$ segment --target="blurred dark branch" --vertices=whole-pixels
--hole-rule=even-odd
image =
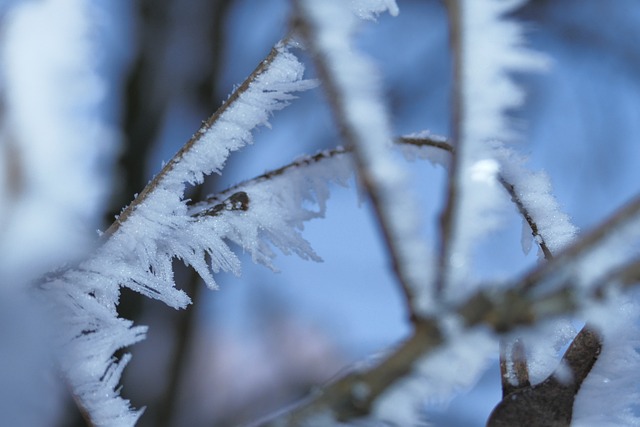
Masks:
[[[421,318],[416,321],[413,335],[375,366],[357,370],[330,384],[315,391],[309,398],[287,412],[256,424],[262,426],[298,426],[315,415],[329,411],[338,421],[345,421],[365,416],[371,411],[373,402],[387,389],[401,379],[413,373],[412,367],[418,360],[422,360],[436,349],[448,344],[442,334],[441,322],[443,318]],[[499,333],[506,333],[520,326],[530,326],[540,321],[544,321],[574,313],[600,300],[602,296],[597,292],[585,292],[581,285],[568,281],[554,291],[543,294],[527,289],[525,281],[521,280],[506,289],[489,288],[478,291],[464,303],[445,311],[458,320],[468,329],[484,325]],[[563,358],[573,375],[573,381],[559,381],[557,371],[540,385],[520,388],[509,395],[525,396],[532,404],[531,410],[547,417],[565,417],[581,384],[597,359],[601,346],[598,335],[592,330],[586,329],[578,335]],[[520,412],[530,407],[508,404],[508,395],[497,414],[491,420],[510,420],[511,424],[490,424],[491,426],[514,425],[566,425],[549,423],[544,424],[514,424],[511,415],[499,415],[504,411],[509,414],[514,411],[525,417],[528,412]],[[534,402],[552,402],[561,409],[547,415],[545,407]],[[610,282],[606,288],[613,289],[617,284]]]
[[[147,182],[146,172],[149,153],[157,137],[163,121],[168,102],[167,91],[163,89],[162,75],[163,69],[162,62],[167,42],[167,24],[171,2],[167,0],[140,0],[135,3],[138,9],[137,35],[138,43],[137,55],[129,72],[124,93],[125,97],[123,119],[123,129],[126,141],[120,160],[122,183],[119,193],[114,199],[113,204],[115,211],[108,215],[108,221],[112,221],[114,217]]]
[[[401,242],[394,238],[395,233],[391,209],[384,201],[386,189],[379,183],[372,168],[365,148],[366,142],[361,136],[356,123],[349,119],[346,96],[340,85],[338,77],[332,67],[327,50],[319,41],[318,33],[319,29],[315,26],[312,19],[301,4],[300,0],[294,2],[295,29],[302,37],[310,53],[334,118],[342,137],[352,151],[359,181],[371,201],[376,221],[381,231],[394,274],[397,279],[403,295],[409,318],[412,322],[416,321],[414,290],[411,283],[409,270],[410,266],[404,265],[402,256],[403,250]]]
[[[533,386],[523,387],[507,395],[492,412],[487,423],[487,427],[512,427],[516,426],[539,427],[546,427],[550,426],[567,427],[571,424],[574,400],[583,382],[596,362],[601,350],[601,337],[595,332],[591,330],[583,330],[574,340],[565,353],[559,367],[554,373],[542,382]]]
[[[176,417],[182,383],[189,368],[188,360],[195,333],[196,314],[195,303],[201,294],[202,289],[200,277],[193,269],[189,269],[186,277],[182,284],[182,289],[189,294],[194,302],[194,307],[188,310],[182,310],[176,314],[175,324],[175,336],[176,342],[172,348],[169,363],[167,384],[164,391],[157,404],[157,412],[155,426],[160,427],[166,427],[171,426]]]
[[[577,311],[585,304],[585,300],[599,300],[605,295],[607,290],[621,283],[624,287],[636,284],[640,273],[640,259],[612,271],[589,293],[569,278],[544,295],[535,290],[531,277],[545,278],[539,271],[546,271],[548,264],[541,265],[506,290],[483,290],[478,292],[465,303],[453,310],[468,328],[484,324],[499,332],[504,333],[520,325],[530,325],[538,321],[565,315]],[[443,343],[438,320],[434,319],[417,319],[415,334],[382,362],[372,369],[350,374],[321,390],[316,398],[310,398],[292,411],[264,424],[277,426],[279,421],[292,426],[322,409],[331,409],[338,419],[344,420],[366,415],[372,403],[390,384],[412,372],[406,368],[400,369],[397,363],[401,361],[411,364]],[[566,387],[558,385],[549,377],[544,386],[531,386],[528,376],[524,347],[517,341],[511,346],[510,355],[517,384],[503,383],[503,392],[506,397],[519,391],[534,399],[546,399],[550,396],[564,396],[558,403],[564,410],[557,416],[564,417],[573,404],[578,388],[595,362],[601,346],[597,333],[587,326],[576,336],[562,361],[572,367],[576,380],[573,385],[575,392],[569,393]],[[228,197],[255,183],[284,175],[289,171],[351,153],[350,149],[336,148],[299,160],[223,191],[207,199],[208,208],[201,209],[199,214],[209,214],[217,209],[223,209]],[[611,231],[623,225],[640,212],[639,202],[633,202],[606,220],[602,225],[569,248],[564,252],[578,254],[595,245],[606,235],[601,228]],[[519,197],[517,188],[501,176],[499,181],[511,196],[514,203],[531,228],[539,243],[544,241],[529,210]],[[439,138],[397,138],[396,143],[432,147],[453,153],[453,147]],[[547,258],[552,261],[557,271],[562,269],[562,264],[558,264],[547,248]],[[364,400],[356,391],[363,387],[371,391]],[[512,413],[507,398],[500,404]],[[508,363],[505,357],[501,364]]]
[[[437,242],[439,249],[435,285],[436,295],[442,295],[449,279],[449,260],[451,256],[452,246],[455,241],[455,225],[458,214],[459,192],[459,183],[460,155],[452,152],[452,157],[448,171],[448,175],[445,207],[440,217],[440,234]],[[460,154],[462,129],[465,118],[465,112],[463,106],[463,93],[462,83],[464,66],[463,59],[461,11],[458,0],[445,0],[449,26],[449,41],[453,64],[453,81],[451,97],[451,137],[452,145]]]
[[[169,356],[168,380],[164,392],[158,402],[155,426],[160,427],[170,427],[177,418],[179,398],[184,390],[185,385],[183,381],[187,376],[190,365],[188,361],[191,354],[190,350],[194,348],[194,342],[196,334],[195,329],[197,321],[196,308],[202,294],[202,280],[194,269],[188,268],[185,273],[185,277],[182,283],[182,289],[192,298],[193,308],[189,310],[183,310],[175,312],[175,334],[176,340]],[[205,111],[213,111],[222,97],[218,94],[217,85],[224,65],[222,60],[225,46],[225,36],[224,23],[233,0],[205,0],[199,3],[206,15],[211,18],[201,20],[205,26],[205,45],[210,49],[206,52],[209,59],[208,67],[200,67],[201,76],[195,82],[194,92],[195,98],[200,106]],[[208,177],[203,184],[195,188],[188,198],[197,200],[202,199],[206,193],[207,186],[211,186],[216,175]]]

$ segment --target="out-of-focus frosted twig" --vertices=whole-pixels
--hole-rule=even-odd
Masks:
[[[452,158],[449,164],[445,205],[440,218],[440,232],[438,242],[439,247],[435,286],[436,295],[441,295],[449,279],[449,260],[453,246],[453,231],[459,198],[459,180],[460,156],[452,151]],[[461,14],[459,0],[446,0],[446,7],[449,24],[449,41],[453,64],[453,83],[451,97],[451,133],[450,137],[453,147],[459,147],[461,137],[464,114],[461,85],[463,68]]]
[[[302,37],[311,54],[334,117],[342,136],[353,152],[358,178],[369,197],[388,252],[392,267],[403,293],[410,318],[414,321],[419,315],[416,311],[416,289],[428,289],[430,278],[428,257],[416,225],[418,216],[414,205],[406,190],[404,171],[390,157],[388,151],[391,140],[388,118],[380,99],[375,69],[366,58],[349,46],[354,18],[347,6],[340,2],[315,2],[299,0],[294,2],[296,16],[295,29]]]
[[[638,195],[608,218],[602,222],[595,228],[586,234],[573,245],[569,246],[558,254],[549,262],[542,265],[523,278],[522,283],[522,287],[527,290],[552,280],[563,265],[567,266],[581,260],[593,249],[620,230],[640,218],[640,195]]]
[[[338,420],[345,420],[367,414],[376,398],[397,380],[412,373],[408,368],[400,369],[399,362],[411,364],[444,343],[441,333],[439,321],[435,319],[419,319],[416,325],[416,333],[374,367],[354,372],[320,390],[293,410],[269,421],[264,425],[295,425],[305,419],[324,410],[330,410]],[[541,266],[506,290],[493,290],[487,289],[477,292],[463,304],[452,310],[468,328],[484,324],[499,332],[506,332],[519,325],[529,325],[538,321],[568,314],[583,307],[586,298],[598,300],[606,287],[615,286],[615,282],[609,281],[587,296],[578,284],[570,281],[545,294],[538,293],[527,278],[546,266]],[[303,168],[309,164],[328,161],[337,156],[349,155],[350,149],[337,148],[300,160],[223,191],[207,203],[219,203],[224,197],[250,185],[255,182],[287,174],[290,169]],[[501,177],[500,181],[535,234],[537,228],[535,222],[526,205],[519,197],[517,187]],[[448,143],[436,138],[397,138],[399,144],[434,147],[449,152],[454,150]],[[529,386],[523,347],[518,347],[513,350],[519,381],[517,389],[523,389]],[[585,327],[573,341],[574,354],[583,353],[594,346],[580,350],[582,341],[595,333],[590,329]],[[620,224],[620,218],[628,218],[635,209],[625,208],[605,223],[609,229],[616,224]],[[616,270],[618,277],[631,277],[639,269],[640,261],[629,265],[627,270]],[[365,399],[357,392],[363,389],[369,390]],[[594,242],[594,238],[587,236],[585,240]],[[582,247],[584,243],[579,242],[573,246]],[[508,394],[517,390],[507,389]],[[581,380],[587,375],[583,372]],[[577,251],[570,248],[569,252]],[[602,233],[596,230],[598,236]]]
[[[317,390],[307,399],[288,411],[258,424],[262,426],[297,426],[319,414],[330,413],[337,421],[344,421],[368,415],[376,399],[393,384],[412,373],[411,367],[418,359],[422,359],[447,342],[442,334],[441,319],[417,319],[413,335],[371,368],[357,369],[339,380]],[[519,280],[513,287],[505,289],[485,289],[478,291],[459,307],[451,307],[450,313],[468,328],[484,325],[499,333],[506,333],[517,327],[533,325],[537,322],[573,313],[598,300],[600,296],[596,291],[586,295],[579,285],[570,282],[552,292],[543,295],[523,286],[524,282]],[[578,375],[579,381],[571,385],[572,389],[580,386],[598,356],[591,350],[600,348],[598,343],[590,339],[596,334],[590,329],[577,336],[565,358]],[[613,288],[616,283],[609,282],[608,287]]]
[[[500,345],[500,368],[502,392],[503,398],[517,390],[530,385],[529,375],[526,354],[524,344],[519,339],[515,339],[510,342],[506,342],[505,340],[501,340]]]

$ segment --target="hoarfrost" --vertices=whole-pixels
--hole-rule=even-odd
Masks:
[[[144,338],[146,329],[117,316],[116,308],[121,286],[127,287],[148,297],[160,300],[173,308],[183,308],[190,302],[189,297],[175,286],[171,262],[173,258],[179,258],[196,270],[210,287],[216,287],[211,271],[230,271],[239,275],[239,260],[223,239],[228,238],[250,247],[261,261],[269,257],[252,235],[244,235],[249,229],[213,216],[191,217],[184,196],[186,183],[196,184],[202,182],[204,175],[220,171],[230,153],[251,142],[251,129],[267,123],[270,113],[286,106],[294,97],[292,93],[314,87],[314,82],[302,79],[303,67],[284,45],[279,45],[265,68],[253,80],[245,91],[201,134],[186,145],[135,201],[135,208],[124,212],[118,220],[120,225],[94,255],[76,267],[48,280],[43,286],[50,303],[62,321],[59,337],[61,367],[76,395],[96,425],[123,426],[133,425],[142,412],[130,410],[129,402],[121,398],[117,387],[122,371],[131,356],[126,355],[119,360],[114,359],[114,352]],[[293,252],[313,258],[314,254],[301,239],[286,239],[290,234],[286,222],[278,222],[271,215],[255,228],[265,228],[275,245],[286,251],[293,240],[299,245]]]
[[[313,29],[316,53],[322,57],[327,69],[327,82],[335,88],[327,87],[327,91],[335,91],[339,96],[334,107],[340,110],[337,114],[343,118],[347,136],[356,153],[356,160],[362,176],[375,189],[379,214],[382,222],[388,229],[390,244],[395,247],[401,276],[406,278],[409,285],[416,293],[421,304],[426,311],[432,309],[431,296],[424,285],[430,283],[431,275],[430,262],[431,256],[421,236],[417,207],[408,191],[407,178],[404,168],[388,153],[393,142],[387,111],[383,105],[377,69],[372,62],[352,47],[352,34],[355,29],[355,18],[343,2],[334,0],[321,2],[307,0],[299,2]]]
[[[205,203],[199,203],[190,208],[190,213],[202,218],[211,214],[225,197],[231,197],[235,194],[245,193],[248,201],[248,209],[241,212],[221,211],[220,215],[216,215],[217,220],[227,228],[219,235],[237,244],[252,255],[253,260],[273,268],[271,261],[275,254],[265,243],[269,242],[286,254],[292,252],[303,258],[319,261],[319,257],[302,237],[300,232],[304,227],[304,222],[324,216],[329,195],[329,184],[347,185],[354,172],[350,153],[339,150],[331,154],[318,153],[315,159],[307,157],[299,159],[285,170],[234,186],[231,190],[212,198]],[[317,206],[317,210],[309,209],[309,205]]]
[[[574,338],[577,332],[572,322],[566,319],[540,323],[535,329],[520,330],[518,339],[523,342],[526,353],[530,380],[533,384],[537,384],[547,378],[558,366],[558,360],[564,346]]]
[[[506,203],[496,183],[500,171],[495,168],[485,169],[482,179],[478,180],[478,165],[485,165],[497,156],[490,141],[496,139],[507,141],[514,140],[517,135],[510,125],[505,113],[510,109],[520,106],[523,100],[523,93],[507,74],[513,71],[529,71],[545,65],[542,57],[523,48],[522,28],[518,22],[505,17],[523,1],[463,0],[460,4],[460,23],[456,28],[461,34],[459,66],[461,70],[457,91],[461,95],[460,106],[459,140],[456,144],[455,192],[456,202],[450,204],[452,211],[451,244],[445,259],[446,269],[444,289],[448,297],[457,299],[466,294],[468,279],[469,257],[475,243],[499,225]]]
[[[512,185],[517,196],[533,222],[538,227],[535,236],[527,223],[523,224],[523,251],[526,247],[525,228],[529,227],[529,236],[536,238],[539,244],[544,243],[552,253],[558,253],[574,241],[579,230],[571,221],[569,217],[562,209],[553,194],[550,179],[544,171],[532,172],[526,166],[526,159],[513,150],[498,143],[494,143],[496,157],[501,166],[501,174],[505,181]],[[539,252],[540,258],[543,258],[542,252]]]
[[[443,147],[439,147],[423,144],[401,143],[400,149],[406,159],[412,161],[418,158],[428,160],[434,166],[439,166],[448,169],[451,162],[451,152],[453,149],[445,137],[431,134],[428,130],[403,136],[403,139],[411,140],[414,139],[419,140],[426,139],[443,144]],[[450,149],[442,148],[446,146]]]
[[[524,219],[522,220],[521,241],[521,245],[523,252],[526,256],[530,251],[534,240],[533,232],[528,222]]]

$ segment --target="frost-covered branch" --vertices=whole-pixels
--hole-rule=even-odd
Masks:
[[[542,63],[539,56],[522,47],[522,26],[505,16],[523,2],[488,0],[448,0],[446,4],[449,18],[450,43],[453,59],[453,75],[451,141],[456,150],[449,169],[445,206],[441,216],[441,221],[436,281],[436,291],[443,298],[459,298],[468,293],[471,284],[467,276],[470,254],[476,242],[499,224],[499,214],[505,206],[495,184],[501,167],[496,160],[495,145],[490,141],[497,140],[506,142],[514,139],[515,134],[505,114],[507,110],[518,107],[522,103],[523,94],[507,73],[514,71],[528,71],[539,67]]]
[[[314,392],[309,398],[287,412],[259,424],[267,426],[293,426],[302,425],[304,421],[324,420],[327,424],[334,421],[346,421],[369,415],[376,410],[377,400],[394,385],[409,376],[419,374],[420,365],[429,363],[429,358],[436,350],[453,344],[444,333],[446,320],[442,318],[422,318],[415,324],[416,328],[411,337],[371,366],[366,365],[358,367],[342,378]],[[497,289],[491,288],[478,291],[460,306],[450,308],[449,319],[457,319],[467,330],[484,325],[499,333],[506,333],[518,327],[531,325],[591,308],[594,301],[600,301],[603,293],[595,291],[587,295],[576,282],[569,282],[551,292],[544,294],[536,292],[525,285],[526,281],[521,280],[511,287]],[[566,355],[579,380],[571,384],[571,403],[577,389],[592,367],[600,347],[594,331],[586,330],[575,339],[572,348]],[[606,290],[613,290],[617,283],[610,282],[606,286]],[[550,391],[546,396],[553,395],[551,384],[546,384]],[[462,331],[456,339],[463,339]],[[535,396],[542,396],[546,393],[539,392]]]
[[[416,334],[374,367],[364,367],[322,390],[317,399],[312,398],[291,412],[271,421],[275,425],[296,425],[302,420],[332,414],[339,420],[363,416],[374,409],[377,401],[392,385],[413,374],[413,370],[399,370],[398,359],[411,365],[443,345],[448,345],[442,334],[442,328],[438,318],[421,319]],[[451,308],[467,327],[485,324],[499,332],[506,332],[520,325],[528,325],[554,317],[563,316],[586,307],[585,296],[575,283],[568,283],[549,294],[540,294],[519,282],[514,287],[501,291],[486,289],[477,293],[458,308]],[[251,191],[252,187],[271,182],[270,192],[281,197],[290,193],[289,187],[281,188],[284,183],[297,181],[304,176],[320,178],[318,171],[326,170],[327,164],[337,161],[344,162],[343,167],[349,167],[350,150],[339,148],[306,157],[274,171],[267,172],[254,180],[250,180],[226,190],[202,204],[197,204],[192,208],[197,215],[217,215],[223,212],[257,208],[257,203],[247,202],[245,191]],[[532,230],[536,230],[536,242],[541,242],[555,228],[549,228],[544,218],[537,224],[535,219],[538,215],[559,217],[557,202],[546,192],[549,186],[539,186],[540,182],[546,182],[546,178],[539,174],[520,171],[522,160],[509,150],[504,149],[498,159],[510,162],[510,168],[505,168],[506,173],[518,173],[517,185],[511,184],[502,174],[499,180]],[[454,150],[442,138],[406,137],[397,139],[400,148],[410,148],[409,154],[418,156],[439,158],[438,153],[449,153]],[[529,386],[524,352],[521,346],[515,349],[515,368],[520,379],[517,389],[522,390]],[[591,347],[581,347],[581,342],[594,333],[593,329],[585,328],[576,337],[573,344],[574,354],[589,352]],[[602,289],[595,289],[586,300],[596,300],[603,294]],[[528,206],[532,199],[545,201],[544,206]],[[568,244],[572,233],[564,233],[567,239],[563,244]],[[586,377],[586,373],[578,378],[580,383]],[[615,283],[611,282],[605,286],[609,289]],[[361,393],[363,389],[367,391],[365,398]],[[544,394],[541,388],[536,395]],[[615,218],[627,215],[617,214]],[[567,224],[570,230],[576,231]],[[350,175],[345,171],[344,176]]]
[[[388,151],[392,138],[386,112],[381,99],[376,69],[367,58],[355,50],[351,40],[356,20],[345,2],[332,0],[320,2],[300,0],[295,2],[296,26],[310,51],[334,116],[344,140],[353,150],[358,178],[370,199],[387,247],[393,270],[402,289],[410,318],[418,316],[416,304],[416,293],[419,289],[425,300],[429,300],[428,287],[430,280],[430,258],[424,243],[420,238],[418,211],[406,189],[406,177],[402,167],[394,162]]]
[[[579,282],[586,287],[597,283],[598,279],[606,277],[605,273],[622,267],[634,256],[621,241],[622,236],[631,241],[640,234],[640,195],[634,198],[595,228],[585,235],[573,245],[560,252],[549,262],[542,265],[523,278],[521,286],[525,289],[537,287],[544,289],[554,288],[559,283],[565,282],[570,278]],[[599,261],[595,269],[591,265],[595,260]]]
[[[131,411],[128,401],[121,399],[117,387],[122,371],[130,358],[128,354],[118,360],[113,356],[115,352],[144,338],[146,329],[118,317],[117,308],[121,287],[127,287],[148,297],[158,299],[175,308],[184,308],[191,300],[182,290],[176,289],[173,276],[172,259],[177,258],[192,266],[210,287],[216,287],[211,271],[239,271],[239,260],[226,243],[229,239],[239,244],[258,259],[266,262],[272,254],[269,248],[249,234],[258,229],[268,228],[268,218],[257,218],[257,224],[233,223],[229,217],[209,216],[191,217],[184,196],[186,184],[200,184],[205,175],[220,171],[230,153],[251,142],[253,128],[267,123],[271,113],[283,108],[295,97],[292,93],[315,87],[315,82],[302,79],[304,68],[284,42],[277,45],[265,60],[172,159],[109,229],[102,244],[93,255],[76,267],[49,278],[41,285],[53,310],[60,321],[59,329],[60,365],[78,400],[96,425],[129,426],[135,423],[142,411]],[[283,230],[272,230],[276,244],[285,251],[291,250],[305,257],[316,257],[308,245],[285,226]]]
[[[251,74],[229,97],[223,104],[209,119],[204,122],[199,130],[180,149],[164,166],[162,169],[123,212],[119,215],[112,225],[105,231],[105,235],[109,236],[119,229],[122,223],[124,223],[135,209],[145,201],[149,195],[153,193],[156,189],[164,185],[164,181],[170,176],[173,169],[182,162],[184,157],[194,150],[197,144],[206,137],[213,126],[218,122],[228,109],[234,106],[239,97],[247,91],[252,83],[269,68],[270,65],[284,52],[283,47],[288,42],[284,41],[280,45],[273,48],[268,55]]]
[[[307,177],[314,176],[321,168],[330,167],[329,163],[336,162],[345,162],[345,167],[349,167],[349,164],[353,165],[352,157],[353,151],[351,147],[338,147],[321,151],[313,155],[302,157],[286,165],[276,169],[267,171],[260,175],[227,188],[207,197],[203,200],[191,204],[190,208],[194,215],[214,215],[224,210],[233,210],[230,204],[224,202],[232,195],[262,182],[271,181],[285,176],[288,181],[294,181],[301,176],[301,172],[305,172]],[[395,139],[396,145],[400,147],[404,145],[411,146],[418,148],[421,156],[427,156],[427,150],[432,149],[446,153],[451,152],[453,147],[441,137],[400,137]]]

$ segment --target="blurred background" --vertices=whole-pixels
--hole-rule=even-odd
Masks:
[[[190,271],[176,264],[178,282],[191,296],[195,304],[179,312],[124,290],[120,315],[150,327],[147,340],[128,349],[134,356],[124,375],[122,394],[137,407],[147,406],[139,426],[232,426],[256,419],[294,402],[350,365],[400,342],[410,329],[375,222],[353,187],[332,192],[326,219],[310,222],[303,233],[325,262],[313,263],[282,255],[276,258],[277,274],[244,258],[242,278],[219,274],[220,291],[208,291]],[[92,55],[87,54],[104,86],[94,113],[110,126],[110,147],[95,159],[111,189],[94,210],[102,212],[96,227],[105,229],[115,216],[231,93],[287,32],[291,6],[288,0],[111,0],[82,6],[89,24],[85,32]],[[545,170],[551,177],[557,198],[578,227],[586,230],[638,192],[640,149],[640,4],[634,0],[532,0],[515,15],[527,23],[530,46],[549,55],[552,67],[544,74],[515,76],[528,89],[527,105],[511,114],[523,138],[514,143],[518,150],[529,155],[532,170]],[[381,15],[376,22],[363,22],[357,42],[378,64],[395,133],[399,135],[425,130],[447,136],[449,124],[450,65],[444,4],[438,0],[398,0],[399,16]],[[341,144],[320,90],[303,93],[293,105],[272,117],[272,128],[258,131],[253,145],[231,156],[222,176],[213,177],[189,196],[195,199],[290,162],[299,156]],[[425,418],[440,426],[482,426],[501,395],[496,359],[472,389],[444,401],[426,402]],[[478,278],[506,278],[535,264],[535,254],[524,255],[520,249],[521,219],[514,213],[504,219],[505,229],[484,243],[475,262]],[[433,239],[437,214],[442,205],[443,171],[423,162],[407,163],[415,184],[414,193],[424,210],[425,235]],[[84,425],[70,403],[58,426]],[[0,10],[6,28],[20,2],[5,1]]]

